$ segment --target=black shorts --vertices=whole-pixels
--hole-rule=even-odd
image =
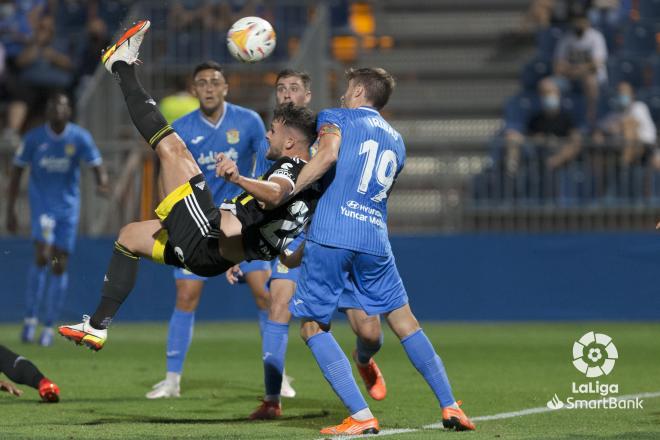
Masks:
[[[236,263],[225,259],[220,255],[218,238],[220,233],[220,214],[213,202],[211,193],[203,175],[199,174],[170,193],[159,205],[156,209],[156,213],[164,226],[158,236],[153,252],[153,259],[160,262],[184,268],[197,275],[207,277],[217,276],[225,272]]]

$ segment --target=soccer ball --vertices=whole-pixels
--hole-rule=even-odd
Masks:
[[[227,35],[227,46],[232,56],[241,62],[252,63],[260,61],[269,56],[273,51],[276,45],[276,35],[270,23],[262,18],[256,17],[245,17],[235,22],[231,27]]]

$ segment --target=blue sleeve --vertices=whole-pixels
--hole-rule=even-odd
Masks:
[[[81,148],[81,157],[88,165],[93,166],[99,166],[102,162],[102,158],[100,153],[90,133],[86,130],[82,129],[79,136],[79,140]]]
[[[345,122],[345,118],[342,109],[327,109],[322,111],[318,114],[317,121],[317,132],[323,125],[330,124],[335,125],[341,129],[343,129]]]
[[[35,138],[32,132],[28,132],[25,137],[23,141],[15,153],[13,160],[14,165],[22,168],[28,166],[32,162],[32,158],[36,144]]]

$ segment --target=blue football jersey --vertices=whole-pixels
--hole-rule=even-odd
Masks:
[[[62,133],[58,134],[54,133],[47,124],[32,129],[25,136],[22,144],[15,154],[13,162],[16,166],[23,167],[30,166],[29,193],[30,206],[32,213],[48,213],[59,218],[66,217],[77,218],[79,214],[80,200],[79,182],[80,178],[80,162],[83,161],[92,166],[100,165],[102,161],[100,153],[88,131],[73,123],[68,123]]]
[[[266,155],[269,148],[269,144],[265,137],[259,145],[255,160],[255,164],[253,173],[253,177],[257,178],[265,174],[274,163],[274,161],[267,159]]]
[[[382,256],[388,255],[391,251],[387,229],[387,199],[396,178],[403,168],[405,160],[405,148],[401,135],[386,122],[375,109],[368,107],[361,107],[356,109],[330,109],[322,111],[318,116],[317,128],[327,124],[335,124],[341,131],[341,142],[338,159],[334,168],[327,173],[322,180],[325,191],[318,203],[308,235],[309,240],[322,244]]]
[[[231,199],[242,192],[241,188],[215,175],[216,155],[224,152],[228,157],[236,162],[241,175],[250,175],[253,169],[255,157],[261,143],[265,137],[265,127],[260,117],[255,111],[226,102],[223,115],[217,124],[213,125],[203,116],[200,110],[196,110],[176,120],[172,125],[175,130],[185,143],[200,167],[212,192],[215,204],[219,205],[226,199]]]

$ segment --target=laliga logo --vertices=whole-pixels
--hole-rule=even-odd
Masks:
[[[573,364],[577,370],[586,375],[586,377],[593,378],[608,374],[613,370],[616,359],[618,359],[618,352],[610,337],[604,334],[591,331],[582,336],[573,346]]]

